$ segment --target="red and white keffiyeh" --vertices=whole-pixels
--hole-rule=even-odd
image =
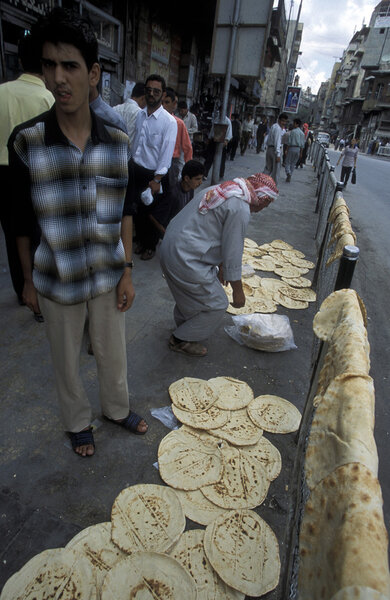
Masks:
[[[263,173],[258,173],[247,178],[236,178],[232,181],[227,181],[206,192],[201,201],[199,207],[199,212],[204,215],[210,210],[212,210],[221,205],[224,201],[233,196],[238,197],[249,204],[263,208],[275,199],[278,195],[278,190],[274,181],[270,176]]]

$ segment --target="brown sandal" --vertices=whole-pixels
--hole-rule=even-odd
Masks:
[[[185,354],[189,356],[198,357],[202,357],[207,355],[207,348],[199,343],[198,342],[180,341],[176,342],[172,335],[169,341],[169,348],[174,351]]]

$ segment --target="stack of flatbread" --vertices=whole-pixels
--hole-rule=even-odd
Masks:
[[[290,402],[275,396],[260,396],[255,398],[252,390],[245,382],[227,377],[218,377],[208,381],[186,378],[172,384],[169,391],[173,402],[173,411],[183,424],[181,428],[170,433],[161,441],[158,454],[160,474],[168,486],[142,484],[128,487],[121,491],[113,503],[110,521],[89,527],[77,534],[65,547],[45,551],[32,559],[7,581],[0,599],[60,597],[64,600],[104,600],[136,598],[159,600],[182,598],[189,600],[243,600],[245,595],[260,596],[274,589],[279,581],[280,563],[278,542],[272,528],[252,510],[263,502],[270,484],[281,472],[281,456],[276,447],[263,436],[263,432],[286,433],[298,429],[301,414]],[[206,528],[185,531],[186,516]]]
[[[375,399],[373,381],[369,375],[370,361],[366,327],[366,310],[354,289],[336,291],[324,301],[314,319],[313,327],[315,334],[327,344],[326,354],[318,382],[317,394],[313,402],[315,409],[305,459],[305,473],[310,495],[306,505],[299,538],[300,542],[299,598],[305,600],[321,598],[336,600],[388,598],[390,594],[390,578],[387,556],[387,534],[383,519],[381,488],[378,481],[378,455],[373,434]]]
[[[337,193],[331,209],[328,220],[332,225],[332,232],[329,247],[334,246],[332,253],[325,264],[327,267],[342,256],[344,247],[347,245],[352,245],[356,244],[356,236],[352,228],[349,216],[349,209],[340,191]]]
[[[174,414],[183,426],[169,433],[161,442],[157,453],[161,478],[176,491],[186,516],[191,520],[207,527],[203,540],[203,548],[209,563],[224,583],[244,595],[261,595],[277,587],[280,565],[277,540],[269,526],[250,510],[260,505],[266,497],[270,483],[280,474],[281,458],[277,448],[263,436],[263,432],[286,433],[297,430],[301,416],[298,410],[288,401],[275,396],[260,396],[255,398],[252,390],[245,382],[228,377],[217,377],[207,381],[195,378],[184,378],[173,383],[169,389]],[[199,550],[202,545],[198,539]]]
[[[243,267],[251,267],[255,271],[272,272],[279,276],[278,278],[269,276],[261,277],[255,273],[244,277],[248,269],[243,270],[243,287],[246,298],[246,305],[238,310],[230,304],[227,310],[230,314],[271,313],[276,312],[278,304],[291,309],[303,309],[308,307],[310,302],[316,301],[316,294],[311,288],[311,281],[306,277],[302,277],[315,267],[314,263],[306,259],[304,254],[283,240],[277,240],[258,246],[256,242],[246,237],[244,244],[244,248],[242,261]],[[232,289],[228,286],[225,290],[230,302],[232,302]]]

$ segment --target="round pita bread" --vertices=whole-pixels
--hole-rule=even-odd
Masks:
[[[260,297],[257,293],[253,298],[251,305],[253,309],[253,312],[267,314],[276,312],[277,308],[277,305],[272,298],[268,297]]]
[[[139,484],[125,489],[118,495],[113,504],[111,513],[112,531],[112,540],[121,550],[129,554],[139,551],[148,550],[164,552],[170,548],[177,540],[185,528],[185,517],[179,500],[174,491],[168,487],[151,484]]]
[[[308,278],[300,277],[293,278],[289,278],[281,277],[282,281],[286,282],[289,286],[300,288],[310,288],[311,286],[311,282]]]
[[[283,306],[289,309],[293,309],[295,310],[300,309],[304,309],[308,308],[309,304],[307,301],[296,300],[282,294],[280,290],[276,290],[273,296],[274,301]]]
[[[200,413],[205,411],[213,405],[217,399],[212,390],[206,381],[198,378],[185,377],[176,381],[169,386],[169,395],[174,405],[183,410],[196,413]]]
[[[197,591],[197,600],[244,600],[245,595],[230,587],[225,584],[218,575],[209,562],[205,553],[203,544],[204,536],[204,530],[198,529],[184,532],[180,539],[170,553],[190,574],[196,583]]]
[[[312,491],[306,505],[299,536],[300,546],[300,564],[298,584],[299,599],[310,600],[314,598],[331,598],[345,587],[361,586],[371,588],[388,597],[390,593],[390,580],[388,562],[388,536],[383,520],[383,501],[379,482],[373,474],[363,465],[352,463],[338,468],[319,483]]]
[[[246,408],[238,410],[232,411],[230,420],[221,428],[210,430],[210,435],[226,440],[231,444],[241,446],[248,445],[252,445],[258,442],[264,432],[249,419]]]
[[[282,250],[282,254],[286,257],[289,258],[294,257],[303,259],[304,257],[305,259],[305,254],[302,252],[298,250],[294,249],[288,249],[286,250]]]
[[[196,582],[183,566],[171,556],[154,552],[138,552],[117,563],[105,578],[102,588],[102,600],[127,600],[131,599],[148,600],[164,600],[176,598],[182,598],[188,600],[197,600]]]
[[[274,589],[279,582],[280,564],[278,543],[275,535],[269,526],[255,512],[248,510],[234,510],[219,517],[206,528],[204,540],[205,553],[211,564],[221,578],[230,586],[249,596],[260,596]]]
[[[278,275],[282,277],[282,276],[286,278],[294,278],[299,277],[307,273],[308,273],[309,269],[291,266],[287,266],[285,267],[275,267],[274,272]]]
[[[292,250],[293,248],[293,246],[286,242],[282,240],[276,239],[278,240],[274,240],[269,244],[274,248],[284,250]]]
[[[71,549],[56,548],[45,551],[35,556],[29,561],[6,582],[1,594],[2,600],[46,600],[50,598],[61,598],[61,600],[73,600],[78,597],[87,600],[95,600],[97,596],[96,585],[93,573],[88,560]]]
[[[280,397],[272,395],[261,395],[256,398],[248,405],[247,410],[250,419],[259,427],[268,432],[284,434],[296,431],[299,427],[301,419],[301,415],[298,409],[290,402]]]
[[[313,269],[316,265],[314,263],[306,259],[299,258],[295,256],[291,256],[289,260],[292,265],[301,268]]]
[[[238,410],[246,407],[254,397],[253,391],[247,383],[234,378],[221,376],[207,380],[208,382],[215,391],[218,397],[215,406],[226,411],[231,410]]]
[[[248,455],[261,463],[267,474],[268,479],[272,481],[277,478],[281,471],[282,463],[281,455],[279,451],[269,440],[262,436],[257,444],[240,448],[241,454],[245,456]]]
[[[267,494],[270,482],[268,478],[265,470],[260,462],[248,454],[241,453],[239,449],[231,446],[225,445],[221,450],[223,455],[224,463],[224,469],[220,480],[215,484],[202,487],[201,492],[212,502],[218,506],[227,509],[254,508],[262,504]]]
[[[226,310],[227,313],[235,315],[247,314],[251,314],[255,312],[253,302],[251,297],[247,298],[246,297],[245,305],[240,308],[234,308],[230,302]]]
[[[161,441],[158,451],[158,458],[160,475],[165,482],[172,487],[187,490],[193,490],[218,481],[222,475],[223,463],[219,440],[205,433],[201,434],[201,430],[195,430],[185,426],[171,432]],[[220,431],[219,428],[211,431]]]
[[[245,296],[252,296],[253,292],[253,289],[247,282],[243,281],[242,284],[243,289]]]
[[[245,238],[244,241],[244,247],[253,248],[257,248],[258,246],[258,244],[253,240],[249,238]]]
[[[312,302],[316,301],[316,295],[315,291],[310,288],[295,288],[288,286],[279,289],[279,293],[292,299],[302,301]]]
[[[176,489],[175,491],[179,498],[186,517],[199,524],[203,525],[207,525],[216,519],[215,518],[225,512],[226,510],[214,504],[205,497],[200,490],[187,491]]]
[[[253,259],[253,262],[250,264],[257,270],[266,271],[270,272],[274,271],[275,267],[275,263],[274,259],[270,256],[265,256],[258,259]]]
[[[102,583],[108,571],[120,560],[128,556],[123,552],[112,542],[111,535],[111,522],[104,522],[89,527],[81,531],[75,536],[70,541],[66,546],[66,549],[73,549],[80,555],[85,557],[88,561],[96,579],[96,583],[99,596]]]
[[[279,279],[271,278],[262,278],[261,283],[261,288],[267,291],[273,292],[280,288],[285,286],[285,283]]]
[[[244,280],[254,289],[261,286],[262,278],[259,276],[255,274],[254,274],[249,277],[248,277]]]
[[[193,413],[186,411],[180,409],[174,405],[172,405],[172,410],[177,419],[182,423],[196,429],[203,429],[207,430],[222,427],[230,418],[230,412],[227,410],[222,410],[215,405],[212,406],[207,410],[201,413]]]

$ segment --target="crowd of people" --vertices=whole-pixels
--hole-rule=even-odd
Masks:
[[[246,302],[241,282],[241,259],[248,217],[266,206],[279,194],[271,177],[260,173],[193,194],[204,179],[206,165],[192,159],[192,137],[197,129],[196,119],[159,74],[150,74],[144,83],[133,86],[132,97],[114,108],[103,101],[98,90],[100,75],[97,40],[91,23],[77,12],[58,7],[39,20],[25,40],[29,61],[21,55],[24,74],[15,81],[0,85],[0,102],[3,118],[1,135],[3,181],[13,189],[12,203],[2,204],[1,221],[9,250],[11,276],[18,299],[44,321],[49,342],[62,421],[75,452],[84,458],[95,453],[91,408],[80,377],[80,356],[86,324],[98,371],[100,404],[105,418],[135,434],[146,434],[149,424],[129,407],[125,329],[125,314],[136,297],[132,280],[133,250],[145,261],[153,257],[158,239],[162,238],[160,264],[175,301],[174,317],[177,326],[169,340],[169,349],[191,356],[205,356],[208,348],[201,343],[218,327],[227,302],[221,283],[231,282],[234,306],[241,307]],[[231,137],[231,122],[226,116],[225,149]],[[214,140],[212,132],[209,147],[211,154]]]
[[[204,343],[220,323],[229,302],[221,284],[230,284],[233,292],[232,306],[239,308],[246,304],[241,279],[241,262],[245,233],[251,214],[263,209],[279,195],[276,185],[281,163],[289,183],[295,168],[302,166],[313,135],[297,117],[288,128],[288,114],[282,113],[270,128],[265,116],[257,124],[248,113],[241,124],[237,113],[221,122],[216,116],[211,125],[204,162],[193,159],[193,140],[198,128],[197,118],[158,73],[133,86],[131,97],[113,108],[104,102],[98,91],[100,72],[96,37],[89,21],[69,9],[57,8],[41,19],[20,45],[20,57],[24,72],[16,81],[0,85],[0,105],[3,117],[1,128],[1,170],[4,184],[13,189],[13,203],[2,204],[1,219],[6,241],[12,283],[20,303],[31,309],[38,320],[45,322],[51,352],[61,416],[75,452],[83,457],[95,454],[91,408],[80,378],[79,363],[84,328],[88,325],[91,349],[98,367],[100,401],[104,417],[135,434],[145,434],[149,428],[145,420],[129,408],[125,330],[125,313],[132,305],[135,295],[132,279],[133,253],[145,261],[154,257],[158,243],[161,268],[173,296],[175,328],[168,342],[170,349],[196,358],[208,354]],[[238,147],[242,156],[249,149],[266,152],[264,173],[232,180],[194,193],[207,177],[220,139],[223,143],[220,177],[224,175],[226,159],[234,160]],[[350,152],[344,154],[343,170],[348,180]]]

